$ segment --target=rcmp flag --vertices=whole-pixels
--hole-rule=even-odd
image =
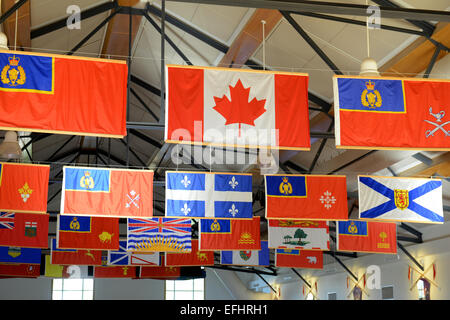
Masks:
[[[261,250],[260,235],[260,217],[254,217],[252,220],[244,219],[237,220],[233,219],[204,219],[200,220],[199,249],[207,251],[222,250]]]
[[[442,197],[442,181],[438,179],[412,178],[384,177],[370,176],[358,176],[359,196],[359,218],[362,219],[388,221],[402,221],[418,223],[444,223]]]
[[[231,265],[254,266],[270,266],[270,254],[267,240],[261,240],[261,250],[222,251],[220,253],[220,258],[221,264],[226,265]]]
[[[49,174],[50,166],[46,165],[38,165],[11,163],[6,163],[0,162],[0,211],[22,212],[33,213],[46,213],[47,205]]]
[[[329,238],[329,229],[328,222],[324,221],[311,221],[281,220],[268,220],[268,232],[269,248],[292,249],[328,250],[330,249]]]
[[[58,265],[102,265],[102,250],[88,250],[66,249],[58,249],[56,243],[56,238],[51,238],[51,263]]]
[[[72,167],[64,166],[63,186],[61,204],[61,214],[116,217],[151,217],[153,214],[153,171],[149,170],[112,169],[90,168]]]
[[[214,265],[214,252],[208,251],[210,252],[203,252],[198,249],[198,239],[192,239],[192,251],[189,253],[171,253],[165,252],[165,266],[205,266]]]
[[[143,252],[147,251],[170,252],[186,253],[191,252],[191,219],[165,218],[129,218],[127,221],[127,250],[130,251]]]
[[[3,245],[0,249],[0,263],[14,263],[37,264],[41,264],[41,249],[33,248],[8,247],[3,247]]]
[[[82,249],[105,250],[119,249],[119,219],[117,218],[94,217],[80,216],[58,215],[57,218],[57,249]]]
[[[160,266],[160,256],[159,252],[140,253],[136,253],[127,251],[127,240],[122,240],[124,241],[119,241],[120,249],[116,251],[108,250],[107,265],[115,265],[128,266],[135,265]]]
[[[266,201],[266,219],[314,220],[348,220],[346,176],[314,175],[265,175]]]
[[[349,76],[333,76],[334,92],[336,148],[375,149],[393,149],[450,150],[450,108],[448,92],[450,92],[450,82],[446,79],[400,78],[372,78]]]
[[[350,220],[348,221],[341,221],[337,222],[337,250],[342,251],[363,252],[397,254],[396,224],[387,222],[363,221]]]
[[[49,214],[16,213],[8,212],[0,212],[0,246],[14,246],[28,248],[40,248],[47,249],[49,245],[48,242],[49,218]]]
[[[275,256],[275,266],[278,267],[300,268],[307,269],[323,269],[323,251],[313,250],[286,249],[276,249]]]
[[[186,143],[257,148],[261,146],[270,146],[282,149],[310,150],[310,140],[308,102],[308,74],[272,71],[258,71],[228,68],[213,68],[167,65],[166,70],[167,87],[165,141],[169,143]]]
[[[251,219],[253,215],[252,210],[252,174],[246,174],[206,173],[182,172],[172,172],[166,171],[166,217],[216,218],[226,218],[231,219],[244,218]]]

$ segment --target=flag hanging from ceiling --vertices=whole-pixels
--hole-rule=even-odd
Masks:
[[[114,250],[119,248],[119,219],[117,218],[93,217],[81,216],[57,215],[57,249],[81,249],[104,250]]]
[[[226,265],[231,265],[254,266],[270,266],[270,254],[267,240],[261,240],[261,250],[246,250],[236,251],[238,250],[230,251],[220,251],[220,258],[221,264]]]
[[[0,211],[6,211],[36,213],[46,213],[47,207],[47,203],[49,176],[50,165],[38,165],[0,162]]]
[[[49,220],[49,215],[47,214],[19,213],[7,212],[0,212],[0,246],[14,246],[28,248],[42,248],[47,249],[49,246],[48,240]]]
[[[298,268],[307,269],[323,269],[323,251],[315,250],[284,249],[276,249],[275,256],[275,266],[278,267]]]
[[[210,251],[202,251],[198,250],[198,239],[192,239],[192,251],[189,253],[171,253],[165,252],[165,266],[207,266],[214,265],[214,252]]]
[[[251,219],[253,215],[252,208],[252,174],[246,174],[207,173],[185,172],[179,171],[175,172],[166,171],[166,217],[214,218],[234,218],[232,219],[244,218]]]
[[[67,249],[57,249],[57,243],[56,238],[51,238],[51,263],[58,265],[102,265],[102,250],[89,250]]]
[[[125,61],[48,54],[11,51],[0,51],[0,129],[6,130],[42,132],[78,135],[85,135],[121,138],[126,135],[126,109],[128,68]]]
[[[450,145],[448,141],[450,137],[450,81],[446,79],[400,78],[372,78],[349,76],[333,76],[334,92],[336,148],[375,149],[404,149],[439,150],[450,150]]]
[[[187,218],[129,218],[127,221],[127,250],[130,251],[141,252],[146,251],[169,252],[187,253],[191,252],[191,219]]]
[[[310,142],[308,100],[308,74],[271,71],[257,71],[227,68],[192,67],[173,65],[166,65],[167,86],[165,141],[171,143],[181,143],[210,144],[222,146],[253,147],[276,147],[283,149],[310,150]]]
[[[369,176],[358,176],[359,198],[359,219],[365,219],[387,221],[400,221],[418,223],[444,223],[442,196],[442,181],[438,179],[414,178],[387,177]]]
[[[268,220],[268,232],[269,248],[292,249],[328,250],[330,249],[329,238],[329,229],[328,222],[324,221],[316,221],[282,220]]]
[[[61,214],[69,214],[95,216],[122,217],[151,217],[153,214],[153,171],[149,170],[114,169],[92,168],[72,167],[64,166],[63,186],[61,204]]]
[[[0,277],[8,277],[31,278],[36,278],[40,276],[40,265],[34,264],[0,264]]]
[[[260,235],[260,217],[257,216],[250,220],[246,219],[234,220],[236,219],[204,219],[200,220],[199,249],[207,251],[222,250],[261,250]]]
[[[127,240],[119,240],[119,250],[108,250],[107,265],[128,266],[137,265],[156,266],[160,266],[160,256],[159,252],[135,253],[136,252],[127,251]]]
[[[265,175],[266,213],[266,219],[273,219],[308,220],[348,220],[346,176],[324,175]]]
[[[16,263],[16,264],[20,263],[31,264],[41,264],[41,249],[35,248],[28,248],[12,247],[0,246],[0,263]]]
[[[94,278],[136,278],[137,276],[136,272],[138,267],[134,266],[94,266]]]
[[[179,278],[181,274],[181,269],[180,267],[168,266],[152,267],[148,267],[142,266],[141,268],[140,266],[139,274],[138,278],[144,279],[145,278],[155,279],[168,280],[174,280]]]
[[[348,221],[338,221],[336,234],[337,236],[337,250],[341,251],[364,252],[378,253],[395,254],[397,253],[396,223],[383,222],[350,220]]]
[[[85,265],[78,266],[80,265],[63,265],[55,264],[52,260],[51,255],[45,255],[45,265],[44,276],[54,278],[63,278],[78,279],[87,278],[89,275],[88,269],[90,267]]]

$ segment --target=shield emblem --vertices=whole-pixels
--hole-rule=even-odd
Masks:
[[[249,260],[251,256],[252,252],[250,251],[240,251],[240,257],[245,261]]]
[[[404,190],[396,189],[394,191],[395,203],[396,207],[400,209],[401,210],[408,208],[409,204],[409,199],[408,190]]]

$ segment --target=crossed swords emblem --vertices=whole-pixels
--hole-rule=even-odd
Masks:
[[[428,120],[423,120],[426,122],[435,126],[436,127],[432,130],[427,130],[425,133],[427,138],[430,136],[434,136],[434,133],[438,130],[440,130],[444,132],[446,136],[450,136],[450,130],[446,131],[444,128],[446,125],[450,123],[450,121],[440,124],[441,120],[444,116],[445,115],[445,111],[441,111],[437,113],[436,114],[432,112],[432,107],[430,107],[429,110],[429,114],[435,117],[437,122],[433,122]]]
[[[137,202],[140,198],[140,196],[141,195],[137,194],[133,189],[127,196],[130,201],[131,202],[127,202],[125,206],[127,208],[129,208],[131,205],[132,204],[138,208],[139,208],[139,206]],[[131,194],[131,198],[130,196]]]

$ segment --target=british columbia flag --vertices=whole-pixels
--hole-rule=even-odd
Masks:
[[[164,218],[129,218],[127,221],[127,251],[148,251],[171,252],[180,252],[185,253],[191,251],[191,219],[187,218]]]

